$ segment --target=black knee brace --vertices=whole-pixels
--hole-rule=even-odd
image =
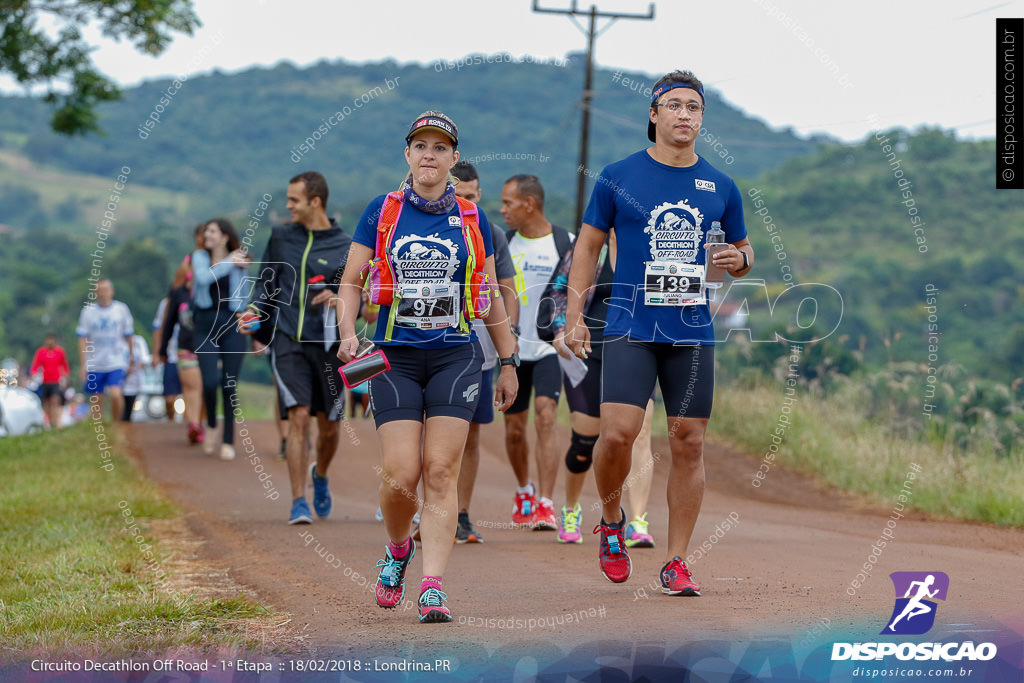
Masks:
[[[565,460],[568,470],[573,473],[583,473],[590,469],[593,458],[593,449],[599,436],[582,436],[573,430],[570,447],[567,452]]]

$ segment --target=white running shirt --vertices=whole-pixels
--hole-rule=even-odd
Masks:
[[[538,238],[527,238],[518,232],[509,242],[509,250],[517,275],[517,281],[521,275],[523,290],[519,292],[520,308],[520,325],[519,354],[522,361],[535,361],[557,352],[551,344],[541,341],[537,335],[536,324],[538,304],[553,272],[560,262],[553,234]],[[575,237],[570,233],[570,240]]]
[[[133,334],[133,318],[128,308],[124,303],[114,300],[110,306],[104,308],[95,303],[86,304],[81,313],[76,331],[77,336],[88,338],[89,342],[86,352],[86,372],[110,372],[118,369],[127,370],[129,353],[128,340]]]

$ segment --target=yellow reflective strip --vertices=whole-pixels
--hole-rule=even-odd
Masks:
[[[312,231],[308,231],[308,235],[307,244],[303,254],[300,267],[299,290],[299,316],[297,332],[297,341],[301,341],[304,322],[305,294],[306,292],[306,262],[313,240],[313,235]]]
[[[516,291],[522,304],[528,305],[528,298],[525,289],[525,276],[523,271],[521,265],[525,258],[525,254],[515,254],[512,258],[515,271],[514,280]]]
[[[397,305],[397,299],[393,298],[391,306],[389,308],[389,313],[385,333],[385,341],[391,341],[392,339],[395,322],[397,315],[398,306]]]

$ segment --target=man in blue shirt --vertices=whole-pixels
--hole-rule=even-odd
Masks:
[[[754,258],[744,225],[740,193],[732,180],[694,153],[705,107],[703,84],[690,72],[673,72],[656,81],[649,110],[648,137],[655,144],[605,168],[598,177],[577,240],[569,281],[566,340],[570,349],[582,358],[592,351],[582,305],[593,280],[598,256],[610,230],[615,230],[619,250],[604,334],[600,436],[595,449],[594,470],[603,509],[599,558],[602,572],[612,583],[626,581],[632,571],[624,540],[625,517],[620,505],[622,486],[630,470],[632,444],[642,426],[645,408],[657,379],[666,404],[672,461],[668,482],[669,523],[666,564],[661,571],[662,590],[671,595],[700,595],[700,590],[683,560],[699,513],[704,487],[703,440],[712,404],[714,380],[714,336],[704,281],[706,266],[715,266],[738,278],[749,273]],[[713,223],[721,223],[727,246],[707,261],[706,236]]]

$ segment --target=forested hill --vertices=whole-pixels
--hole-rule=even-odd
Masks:
[[[131,168],[126,189],[119,196],[116,226],[104,239],[103,272],[118,281],[118,296],[133,306],[142,329],[188,244],[188,232],[198,221],[225,214],[243,226],[263,195],[271,195],[269,216],[283,217],[286,179],[306,168],[322,169],[331,183],[330,209],[348,228],[370,197],[396,185],[403,175],[402,147],[409,121],[422,110],[441,106],[460,124],[462,155],[476,162],[485,192],[484,209],[496,217],[501,183],[515,172],[535,173],[545,182],[552,219],[569,225],[576,179],[581,65],[557,66],[482,60],[467,65],[321,64],[301,70],[289,65],[195,78],[182,83],[155,82],[127,91],[124,102],[103,107],[105,136],[69,139],[50,134],[42,103],[4,97],[0,111],[0,230],[10,233],[0,254],[0,354],[26,356],[49,327],[69,336],[86,290],[103,208],[122,169]],[[895,362],[928,363],[926,285],[940,290],[936,311],[942,335],[936,362],[953,372],[1008,381],[1024,375],[1024,308],[1019,306],[1024,210],[1015,192],[994,190],[994,142],[963,142],[940,130],[882,132],[854,145],[802,140],[786,132],[771,131],[710,92],[704,137],[698,151],[740,181],[749,233],[757,253],[756,272],[777,294],[787,273],[797,282],[829,284],[842,295],[840,328],[819,349],[834,371],[851,368],[843,353],[872,368]],[[597,169],[646,145],[644,76],[597,70],[590,165]],[[317,131],[314,150],[299,147]],[[751,317],[764,320],[765,305]]]
[[[301,69],[287,63],[228,75],[219,73],[178,82],[160,79],[127,90],[122,101],[100,107],[102,134],[70,139],[49,132],[45,105],[25,98],[0,97],[0,144],[3,150],[58,169],[112,178],[128,166],[132,185],[172,190],[191,196],[191,222],[209,214],[247,213],[265,192],[281,199],[288,177],[312,167],[326,174],[332,189],[331,211],[353,219],[372,196],[395,186],[402,179],[404,136],[410,121],[422,110],[444,109],[460,125],[460,153],[477,164],[489,200],[496,201],[503,180],[515,173],[537,174],[548,190],[556,220],[570,221],[576,185],[583,63],[571,57],[562,66],[514,61],[507,55],[469,58],[462,64],[440,62],[426,65],[323,63]],[[709,90],[705,134],[697,149],[729,174],[750,179],[792,157],[815,151],[819,142],[776,131],[732,106],[717,91]],[[646,146],[647,89],[654,80],[649,76],[599,69],[595,72],[589,167],[597,168]],[[32,211],[12,196],[18,183],[7,182],[0,192],[0,221],[21,228],[30,220],[59,229],[89,222],[67,202],[59,215],[41,192],[41,211]],[[185,220],[165,207],[151,215],[152,221]]]
[[[958,141],[952,133],[927,128],[911,133],[903,130],[881,131],[857,144],[827,147],[817,154],[794,159],[748,184],[742,183],[749,236],[758,254],[757,274],[778,285],[789,272],[797,283],[826,283],[841,294],[843,311],[825,311],[817,325],[843,318],[830,343],[840,344],[874,368],[905,361],[957,376],[983,376],[1007,382],[1024,375],[1024,307],[1020,306],[1024,268],[1018,255],[1024,252],[1024,205],[1018,192],[995,189],[995,143]]]

